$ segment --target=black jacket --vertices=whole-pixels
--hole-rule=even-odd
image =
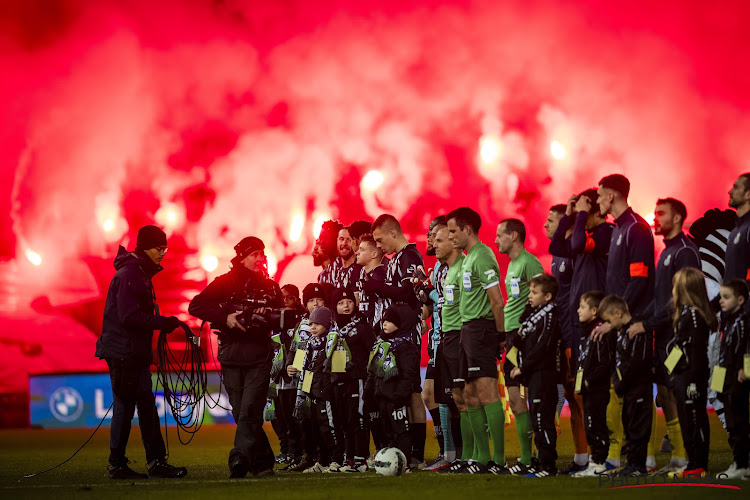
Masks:
[[[630,313],[637,320],[644,319],[645,312],[653,297],[655,265],[654,241],[650,226],[642,217],[634,213],[632,208],[628,208],[616,221],[617,226],[613,232],[609,250],[606,283],[606,293],[620,296],[627,302]]]
[[[152,340],[154,330],[167,329],[168,318],[156,314],[156,298],[151,278],[163,269],[144,254],[127,251],[124,247],[120,246],[114,264],[116,272],[110,284],[104,309],[102,333],[96,344],[96,356],[100,358],[116,358],[129,359],[150,364],[152,360]]]
[[[311,336],[307,343],[306,352],[307,350],[307,359],[304,367],[305,371],[309,371],[313,372],[313,378],[309,394],[315,398],[329,401],[333,400],[334,394],[332,380],[332,375],[325,367],[326,356],[325,345],[325,336],[318,342],[322,342],[322,347],[314,348],[314,344],[318,340]]]
[[[615,365],[615,333],[611,331],[603,336],[599,341],[595,341],[590,338],[591,331],[603,323],[599,320],[595,319],[583,325],[583,334],[580,340],[579,349],[578,367],[583,370],[583,381],[589,384],[588,389],[583,382],[581,386],[581,393],[600,392],[608,392],[610,388],[611,375]]]
[[[675,366],[674,373],[689,372],[692,377],[707,380],[709,375],[708,354],[708,341],[711,329],[695,307],[683,306],[680,312],[680,316],[677,322],[673,339],[668,346],[668,353],[677,344],[684,354]]]
[[[532,372],[536,372],[550,370],[559,371],[561,335],[557,307],[553,301],[545,305],[534,308],[531,314],[523,323],[518,331],[518,335],[514,340],[514,344],[519,350],[518,360],[519,367],[522,371],[522,376],[526,381]]]
[[[724,280],[735,279],[741,279],[746,280],[750,285],[750,211],[738,219],[736,227],[730,232],[727,242],[725,261],[725,271]]]
[[[748,349],[750,330],[750,321],[746,313],[742,310],[735,313],[726,315],[722,315],[721,328],[721,339],[718,365],[727,369],[725,380],[725,389],[739,383],[737,380],[737,372],[743,367],[744,355],[750,353]]]
[[[367,379],[367,366],[369,359],[369,354],[372,348],[375,339],[372,328],[367,324],[365,320],[359,318],[355,315],[345,319],[341,315],[335,314],[337,326],[340,335],[344,338],[351,353],[352,359],[352,367],[345,373],[332,373],[332,381],[335,382],[352,379]],[[350,318],[350,322],[345,320]]]
[[[652,356],[653,334],[649,331],[636,335],[630,340],[628,331],[633,321],[622,328],[617,337],[615,371],[613,378],[615,391],[618,396],[622,396],[630,389],[640,384],[652,384]]]
[[[282,307],[283,299],[278,283],[258,273],[247,270],[238,264],[227,273],[216,278],[201,292],[193,298],[189,306],[189,313],[198,318],[211,323],[213,328],[218,329],[219,338],[218,359],[223,365],[250,366],[265,362],[274,351],[270,337],[271,329],[262,327],[250,328],[245,332],[237,328],[229,329],[226,324],[227,316],[237,311],[232,303],[245,296],[245,292],[263,294],[271,297],[270,307]]]

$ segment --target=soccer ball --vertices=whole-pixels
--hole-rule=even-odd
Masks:
[[[375,457],[374,466],[376,473],[383,476],[398,476],[404,473],[407,465],[405,455],[400,449],[393,447],[388,447],[380,450]]]

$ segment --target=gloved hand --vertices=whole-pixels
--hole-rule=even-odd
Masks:
[[[181,327],[181,323],[179,319],[173,315],[169,317],[165,317],[163,323],[163,327],[162,325],[161,331],[168,333],[170,333],[177,329]]]
[[[691,383],[687,388],[686,393],[687,398],[691,400],[696,400],[699,396],[699,392],[695,383]]]

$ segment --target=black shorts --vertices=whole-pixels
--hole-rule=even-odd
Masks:
[[[437,404],[449,404],[452,400],[452,395],[451,390],[452,384],[452,380],[449,375],[443,359],[443,341],[437,347],[434,362],[434,399]]]
[[[430,358],[426,367],[425,381],[426,380],[433,379],[434,381],[435,375],[435,360],[434,358]]]
[[[443,341],[440,346],[441,355],[440,359],[441,365],[440,370],[449,388],[462,388],[466,379],[461,375],[460,366],[461,351],[460,344],[460,330],[453,330],[455,331],[444,332]]]
[[[485,377],[497,378],[497,331],[493,320],[479,319],[474,319],[462,325],[460,340],[461,351],[460,364],[460,372],[463,379],[468,380]]]
[[[667,346],[673,335],[672,329],[668,328],[660,331],[658,330],[654,332],[654,348],[653,352],[654,374],[654,380],[657,385],[662,385],[671,389],[674,388],[674,375],[668,373],[667,369],[664,363],[668,355]]]

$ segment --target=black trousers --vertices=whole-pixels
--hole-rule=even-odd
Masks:
[[[750,451],[750,430],[748,402],[749,401],[750,383],[746,382],[742,384],[734,380],[730,380],[726,385],[727,389],[724,393],[720,394],[720,398],[725,406],[726,424],[729,437],[729,443],[732,449],[737,468],[748,468],[748,454]],[[734,375],[736,378],[736,371]]]
[[[380,414],[384,424],[387,446],[395,447],[401,450],[405,455],[407,464],[411,462],[412,454],[412,441],[409,421],[407,411],[408,406],[404,405],[400,406],[396,406],[392,401],[381,397],[378,404]]]
[[[343,447],[338,437],[334,423],[334,413],[331,401],[316,398],[312,398],[312,423],[318,431],[318,435],[320,438],[320,448],[318,461],[321,465],[326,466],[332,462],[343,463]]]
[[[354,379],[337,383],[334,387],[334,422],[336,427],[343,430],[346,456],[347,460],[366,459],[369,455],[369,419],[364,412],[363,393],[364,381],[360,379]]]
[[[640,383],[633,385],[624,392],[623,399],[622,421],[626,440],[629,447],[627,462],[636,467],[645,468],[646,464],[648,442],[650,438],[653,406],[653,392],[651,383]]]
[[[278,406],[276,415],[282,426],[286,431],[287,448],[286,452],[296,458],[301,457],[303,450],[303,437],[300,423],[293,416],[296,398],[297,389],[284,389],[278,391],[278,398],[277,396]]]
[[[606,420],[606,411],[609,401],[610,396],[609,389],[607,388],[600,391],[584,392],[582,396],[586,439],[591,449],[591,461],[601,465],[605,463],[608,454],[610,442],[610,435]]]
[[[136,406],[138,410],[139,424],[147,462],[166,457],[166,450],[160,430],[159,419],[152,390],[151,374],[149,364],[126,359],[107,358],[113,395],[113,412],[111,422],[109,463],[114,466],[126,465],[128,460],[125,454]]]
[[[254,473],[273,468],[275,462],[273,453],[263,427],[263,412],[266,401],[271,364],[270,355],[268,360],[260,365],[246,366],[222,366],[223,381],[232,409],[232,413],[237,426],[234,441],[234,447],[230,452],[228,461],[230,468],[232,464],[238,462],[246,464],[249,471]]]
[[[695,376],[688,372],[674,374],[674,390],[677,406],[678,417],[688,460],[687,469],[703,468],[708,471],[708,464],[710,437],[710,428],[706,409],[707,403],[707,386],[708,374],[701,376]],[[695,382],[697,394],[689,398],[687,394],[688,385]]]
[[[556,447],[557,433],[555,425],[555,416],[558,397],[556,374],[555,370],[543,370],[530,373],[527,377],[529,410],[533,428],[535,445],[538,451],[538,458],[542,466],[549,468],[554,468],[557,457]]]

